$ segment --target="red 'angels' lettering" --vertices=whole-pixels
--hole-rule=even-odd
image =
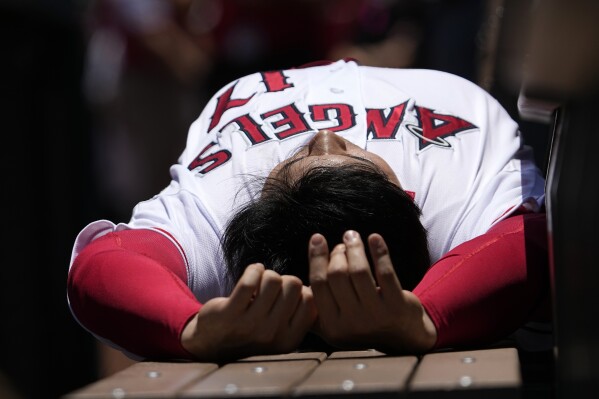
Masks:
[[[227,150],[220,150],[214,153],[202,158],[202,155],[215,145],[216,145],[216,142],[211,142],[205,147],[193,161],[189,164],[188,169],[190,170],[207,165],[206,167],[198,171],[198,173],[205,174],[227,162],[232,156],[231,152]]]
[[[235,123],[238,127],[241,132],[244,133],[252,145],[259,144],[266,141],[272,139],[266,135],[260,124],[255,121],[247,114],[245,114],[231,121],[231,123]]]
[[[372,135],[372,139],[395,139],[403,118],[407,101],[398,105],[391,107],[390,111],[387,117],[385,117],[383,109],[367,109],[367,113],[366,117],[367,121],[367,135]]]
[[[275,135],[280,139],[284,139],[295,135],[313,130],[306,121],[302,113],[298,110],[294,104],[290,104],[280,108],[264,113],[261,116],[266,123],[269,118],[276,116],[282,117],[269,123],[276,129],[278,129],[284,126],[288,126],[286,129],[276,132]]]
[[[350,129],[356,125],[356,115],[351,105],[342,103],[309,105],[309,116],[311,120],[307,120],[305,115],[293,103],[264,113],[260,115],[261,121],[257,121],[249,114],[242,115],[230,121],[221,131],[232,124],[238,125],[236,130],[244,134],[252,146],[275,138],[268,135],[263,127],[269,124],[277,139],[281,140],[289,138],[299,134],[320,129],[328,129],[334,131],[342,131]],[[468,121],[452,115],[442,114],[421,106],[416,106],[416,123],[404,123],[404,118],[406,103],[404,102],[390,108],[386,113],[384,109],[366,109],[366,134],[374,140],[396,139],[401,126],[418,139],[418,144],[420,151],[431,145],[447,148],[452,146],[445,138],[466,130],[477,129],[475,125]],[[200,153],[189,166],[189,170],[210,164],[199,172],[204,174],[227,162],[231,157],[231,152],[224,150],[202,157],[215,143],[212,143],[205,148]],[[330,122],[330,125],[322,125],[323,122]],[[225,109],[232,108],[228,105]]]
[[[311,105],[309,108],[312,121],[317,122],[329,121],[336,120],[336,126],[328,126],[325,128],[334,132],[346,130],[356,125],[355,118],[356,115],[352,107],[348,104],[338,103],[336,104],[329,104]],[[333,119],[329,119],[330,111],[334,111],[335,115]]]
[[[293,103],[265,113],[260,115],[264,124],[270,124],[274,130],[280,129],[273,134],[279,139],[285,139],[303,133],[314,130],[302,114]],[[340,131],[349,129],[356,125],[355,115],[351,106],[347,104],[322,104],[310,106],[311,113],[310,114],[313,122],[321,122],[330,121],[328,110],[335,111],[335,115],[332,120],[334,124],[327,126],[321,126],[322,129],[328,129],[334,131]],[[239,131],[245,135],[252,145],[260,144],[271,139],[264,130],[261,124],[255,121],[248,113],[234,119],[228,124],[225,127],[232,123],[236,124]]]

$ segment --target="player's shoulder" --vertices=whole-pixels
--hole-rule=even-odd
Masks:
[[[251,82],[262,81],[270,76],[309,75],[333,73],[342,70],[352,70],[362,75],[371,76],[375,76],[406,79],[411,78],[420,82],[424,79],[429,79],[433,81],[468,86],[474,88],[480,88],[478,85],[467,79],[458,75],[448,72],[439,70],[422,68],[400,68],[363,65],[358,60],[349,58],[345,58],[337,60],[328,60],[316,61],[296,66],[291,66],[278,68],[274,65],[272,69],[267,69],[239,76],[225,84],[222,89],[244,82]]]
[[[422,68],[396,68],[384,67],[366,66],[360,65],[359,68],[361,74],[366,76],[383,78],[392,81],[399,81],[404,85],[414,85],[435,87],[454,87],[467,90],[479,91],[484,92],[484,89],[474,82],[461,76],[448,72],[439,70]]]
[[[262,81],[271,77],[282,77],[294,75],[300,76],[305,75],[324,74],[334,72],[345,69],[356,69],[361,66],[356,60],[346,58],[337,60],[320,60],[298,65],[280,66],[273,65],[273,67],[247,74],[238,76],[224,85],[223,88],[242,82],[251,81]]]

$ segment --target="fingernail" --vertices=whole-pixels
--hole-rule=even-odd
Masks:
[[[357,232],[352,230],[347,230],[344,235],[344,239],[348,242],[356,242],[359,236]]]
[[[324,240],[322,235],[314,235],[311,240],[313,245],[315,246],[319,246],[323,244]]]
[[[386,247],[385,249],[384,243],[381,237],[373,237],[373,242],[375,251],[377,255],[384,255],[386,252]]]

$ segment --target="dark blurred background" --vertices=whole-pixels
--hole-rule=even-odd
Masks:
[[[520,120],[516,107],[521,77],[519,73],[527,36],[526,26],[534,1],[498,0],[284,0],[0,0],[0,19],[2,48],[2,160],[5,219],[4,261],[0,271],[0,396],[4,399],[55,398],[127,366],[131,361],[97,343],[70,315],[66,299],[66,277],[73,242],[78,231],[97,217],[126,222],[134,204],[151,196],[169,183],[168,166],[176,161],[185,141],[188,128],[215,90],[234,79],[252,72],[292,67],[318,60],[354,57],[364,65],[437,69],[457,74],[476,83],[491,92],[521,125],[526,138],[536,147],[539,166],[545,169],[548,124]]]

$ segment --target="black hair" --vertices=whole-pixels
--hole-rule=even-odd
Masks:
[[[309,286],[308,242],[313,233],[320,233],[325,236],[330,249],[342,241],[344,231],[351,229],[359,232],[368,252],[367,237],[372,233],[379,233],[388,244],[393,264],[404,289],[413,289],[430,265],[430,261],[425,230],[420,221],[421,211],[409,195],[377,168],[368,164],[358,162],[336,166],[319,166],[304,170],[299,178],[293,180],[284,172],[264,180],[261,194],[244,206],[229,221],[222,239],[222,247],[229,274],[233,284],[239,279],[248,265],[259,262],[279,273],[295,275]]]

